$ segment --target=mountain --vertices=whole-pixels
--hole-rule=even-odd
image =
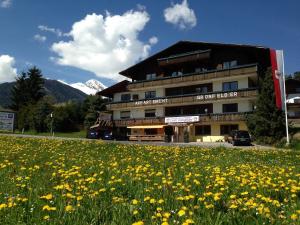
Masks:
[[[78,101],[84,101],[87,96],[86,94],[79,90],[61,82],[56,80],[45,79],[44,82],[46,96],[47,95],[53,96],[57,103],[59,103],[66,102],[71,100]],[[11,90],[15,84],[15,82],[12,82],[8,83],[4,83],[0,84],[0,106],[7,107],[11,105],[10,94]]]
[[[79,83],[67,84],[67,83],[63,81],[59,81],[62,82],[64,84],[68,85],[81,91],[88,95],[94,95],[98,92],[106,88],[106,86],[104,85],[99,81],[92,79],[84,83]]]

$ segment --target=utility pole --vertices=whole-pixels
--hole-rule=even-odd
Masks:
[[[288,118],[287,114],[288,114],[287,110],[286,95],[285,78],[285,73],[284,60],[281,61],[283,61],[282,63],[283,75],[282,73],[283,85],[283,89],[284,95],[283,95],[285,116],[286,130],[287,145],[291,144],[290,143],[289,137],[288,122]],[[282,57],[283,60],[284,58],[283,51],[281,51]]]
[[[50,129],[51,136],[54,136],[53,127],[53,113],[52,111],[50,115],[51,121],[51,131]]]

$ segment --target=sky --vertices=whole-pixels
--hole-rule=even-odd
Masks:
[[[254,0],[250,1],[230,0],[223,1],[217,0],[162,0],[158,1],[144,0],[53,0],[49,1],[33,0],[0,0],[0,83],[12,81],[16,75],[34,65],[41,69],[46,78],[61,80],[68,83],[84,82],[90,79],[97,79],[108,87],[124,78],[117,73],[123,70],[167,47],[181,40],[261,45],[272,48],[284,50],[286,75],[300,70],[300,0],[277,1],[265,0]]]

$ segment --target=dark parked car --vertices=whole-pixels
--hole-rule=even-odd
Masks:
[[[112,134],[112,131],[104,131],[104,133],[102,137],[103,140],[113,140],[114,138]]]
[[[94,129],[89,129],[87,132],[86,138],[91,139],[99,139],[101,136],[101,134],[98,130]]]
[[[234,146],[241,144],[247,145],[251,145],[251,138],[248,131],[240,130],[234,130],[233,132],[232,130],[228,138],[228,142],[232,144]]]

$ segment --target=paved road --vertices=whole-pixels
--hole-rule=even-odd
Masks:
[[[249,146],[232,146],[231,144],[222,142],[211,142],[213,143],[207,142],[206,143],[200,142],[180,143],[175,143],[155,142],[140,142],[134,141],[136,142],[130,141],[104,141],[107,142],[113,143],[130,144],[139,144],[148,145],[169,146],[188,146],[209,147],[207,148],[216,147],[236,148],[249,149],[275,149],[274,147],[264,146],[253,144],[255,145]],[[8,134],[0,133],[0,136],[10,136],[28,138],[44,138],[48,139],[67,140],[72,140],[91,141],[98,141],[95,139],[78,138],[60,137],[43,136],[33,135],[12,134]]]

